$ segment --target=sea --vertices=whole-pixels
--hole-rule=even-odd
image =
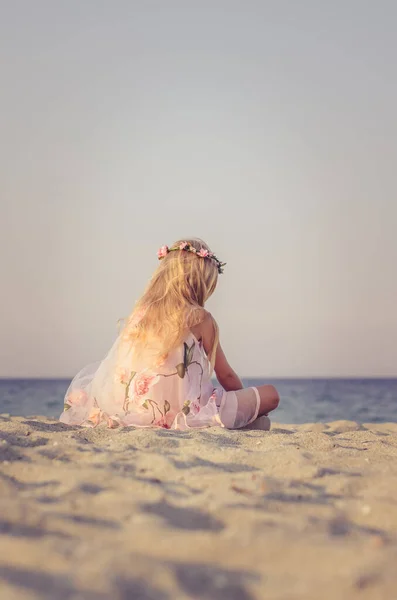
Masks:
[[[275,384],[280,396],[280,405],[271,415],[273,422],[295,424],[311,422],[326,422],[338,420],[352,420],[359,423],[372,422],[397,422],[397,379],[327,379],[266,379],[266,383]],[[0,379],[0,414],[26,416],[43,415],[56,418],[62,413],[64,396],[70,381],[62,379]],[[243,379],[244,386],[253,386],[262,384],[264,380],[250,379]]]

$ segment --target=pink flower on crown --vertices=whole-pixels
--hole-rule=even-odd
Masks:
[[[197,255],[201,257],[205,258],[209,256],[209,251],[204,248],[201,248],[199,252],[197,252]]]
[[[181,250],[185,250],[188,246],[189,244],[186,242],[181,242],[179,246],[180,251]]]
[[[132,382],[132,397],[139,400],[142,404],[142,399],[147,395],[150,388],[152,386],[159,380],[159,376],[152,374],[142,372],[135,376]]]
[[[157,255],[159,259],[163,258],[168,254],[169,250],[168,246],[166,245],[164,245],[158,250]]]

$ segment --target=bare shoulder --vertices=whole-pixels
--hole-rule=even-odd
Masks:
[[[193,333],[198,340],[210,340],[214,336],[215,328],[215,321],[211,313],[204,309],[201,311],[201,318],[200,322],[190,328]]]

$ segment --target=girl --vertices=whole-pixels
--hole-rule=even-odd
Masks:
[[[270,429],[270,422],[266,415],[278,406],[279,398],[276,389],[271,385],[243,388],[241,380],[229,365],[219,342],[218,326],[211,314],[203,306],[216,288],[218,277],[224,266],[201,239],[179,240],[170,247],[164,246],[158,251],[159,265],[112,348],[104,360],[82,370],[73,380],[66,394],[64,408],[60,419],[63,423],[93,427],[105,421],[109,427],[126,426],[182,429],[218,425],[232,429],[250,425],[254,428]],[[214,387],[211,381],[213,368],[222,387]]]

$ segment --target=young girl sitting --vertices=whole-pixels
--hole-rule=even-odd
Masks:
[[[266,415],[278,406],[279,399],[277,391],[272,385],[244,388],[240,379],[228,363],[220,344],[217,322],[203,306],[216,288],[218,276],[224,266],[202,240],[193,239],[178,241],[170,247],[164,246],[157,252],[160,264],[113,346],[104,360],[80,371],[73,380],[66,394],[64,408],[60,420],[65,423],[92,427],[104,422],[110,426],[158,427],[180,429],[218,425],[231,429],[242,428],[252,423],[251,427],[269,429],[270,422]],[[214,369],[221,387],[214,387],[210,377]]]

